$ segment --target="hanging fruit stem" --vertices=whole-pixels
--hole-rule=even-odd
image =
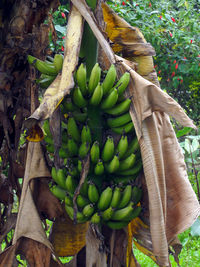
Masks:
[[[88,107],[88,125],[90,128],[92,132],[93,138],[93,140],[95,140],[99,142],[99,144],[102,144],[102,133],[104,126],[103,120],[102,117],[102,110],[97,107],[90,105]]]

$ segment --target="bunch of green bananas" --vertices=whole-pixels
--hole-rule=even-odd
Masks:
[[[96,185],[94,181],[90,180],[89,181],[85,181],[81,188],[80,193],[77,197],[76,202],[78,210],[74,215],[73,202],[73,196],[79,180],[72,175],[67,173],[65,169],[60,169],[56,170],[53,166],[52,171],[52,177],[56,184],[51,187],[51,191],[54,195],[65,203],[65,209],[70,218],[73,220],[75,219],[77,223],[83,223],[87,221],[96,224],[103,223],[114,229],[119,229],[125,226],[133,219],[139,215],[142,207],[138,204],[142,196],[142,192],[140,188],[129,184],[124,187],[120,185],[110,186],[106,186],[105,189],[100,191],[100,187]]]
[[[78,223],[89,221],[93,223],[103,223],[114,229],[119,229],[127,225],[131,220],[139,215],[142,207],[137,203],[141,200],[142,193],[141,189],[133,185],[142,168],[142,164],[139,146],[129,111],[131,103],[131,99],[125,98],[123,94],[129,83],[130,79],[130,75],[128,72],[124,73],[118,81],[115,80],[117,76],[115,66],[112,64],[105,75],[97,62],[92,69],[89,79],[86,68],[82,63],[78,68],[75,74],[75,86],[67,97],[62,101],[60,107],[62,114],[62,145],[59,151],[59,155],[63,160],[64,164],[62,169],[57,170],[53,166],[52,171],[53,182],[50,186],[52,193],[58,198],[65,203],[65,208],[70,218]],[[39,84],[48,75],[53,80],[62,68],[62,61],[60,56],[55,55],[54,59],[48,59],[52,62],[43,62],[33,57],[29,56],[29,62],[33,64],[42,73]],[[73,199],[75,190],[78,185],[83,166],[83,160],[89,155],[90,157],[90,169],[87,177],[76,200],[78,211],[74,213],[74,206]],[[53,156],[54,150],[54,146],[48,120],[45,120],[43,127],[45,134],[46,149]]]
[[[49,56],[46,57],[48,58],[44,61],[41,60],[34,57],[30,55],[28,55],[27,59],[29,63],[34,65],[34,66],[41,74],[40,78],[35,81],[40,85],[41,88],[48,88],[48,87],[54,80],[60,71],[61,71],[63,63],[63,56],[60,54],[55,54],[54,58]]]

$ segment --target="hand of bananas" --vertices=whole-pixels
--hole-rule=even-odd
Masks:
[[[87,70],[83,64],[80,65],[75,74],[75,78],[76,84],[69,95],[63,101],[60,107],[63,115],[62,128],[62,146],[59,151],[59,156],[64,159],[65,166],[61,169],[52,168],[52,174],[53,182],[50,187],[53,194],[61,200],[65,202],[65,208],[70,218],[78,223],[82,223],[89,221],[92,223],[103,223],[114,229],[119,229],[125,227],[131,220],[139,215],[142,207],[138,204],[142,196],[142,190],[134,185],[134,181],[142,169],[142,164],[138,141],[134,131],[134,127],[129,112],[131,100],[122,96],[129,83],[130,75],[128,72],[124,73],[120,79],[116,82],[116,70],[113,64],[106,74],[102,74],[101,68],[97,62],[91,72],[89,79],[87,81]],[[90,167],[87,179],[82,186],[76,201],[78,212],[74,215],[73,200],[73,196],[80,179],[84,158],[89,154],[90,156]],[[46,119],[43,126],[46,135],[45,139],[47,152],[54,153],[54,146],[48,122]],[[41,62],[30,57],[29,62],[34,64],[37,69],[43,73],[42,75],[47,75],[46,69],[41,68]],[[51,67],[55,72],[61,69],[61,58],[59,58],[59,67]],[[49,72],[50,77],[55,77],[51,68],[51,75]],[[52,63],[55,64],[55,56]]]

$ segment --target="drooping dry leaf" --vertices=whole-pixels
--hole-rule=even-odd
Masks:
[[[50,239],[53,245],[56,255],[64,257],[69,256],[73,256],[77,254],[85,245],[86,244],[86,240],[85,238],[88,226],[88,223],[78,224],[74,224],[72,220],[67,216],[63,217],[57,218],[53,225],[52,231],[51,234]]]
[[[27,128],[29,128],[38,121],[46,119],[50,117],[61,102],[65,95],[69,94],[70,90],[74,85],[73,75],[76,66],[78,62],[78,58],[81,40],[83,28],[83,19],[78,10],[73,6],[69,17],[65,45],[65,51],[63,64],[62,71],[62,75],[58,74],[56,78],[46,91],[44,95],[43,99],[39,107],[35,111],[27,120],[25,124]]]

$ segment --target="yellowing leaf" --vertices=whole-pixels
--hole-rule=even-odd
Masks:
[[[60,218],[56,220],[53,226],[51,238],[52,243],[57,256],[62,256],[60,257],[69,256],[73,256],[75,255],[84,247],[86,243],[86,239],[85,238],[88,226],[88,223],[80,224],[74,224],[72,220],[67,217],[65,218]]]

